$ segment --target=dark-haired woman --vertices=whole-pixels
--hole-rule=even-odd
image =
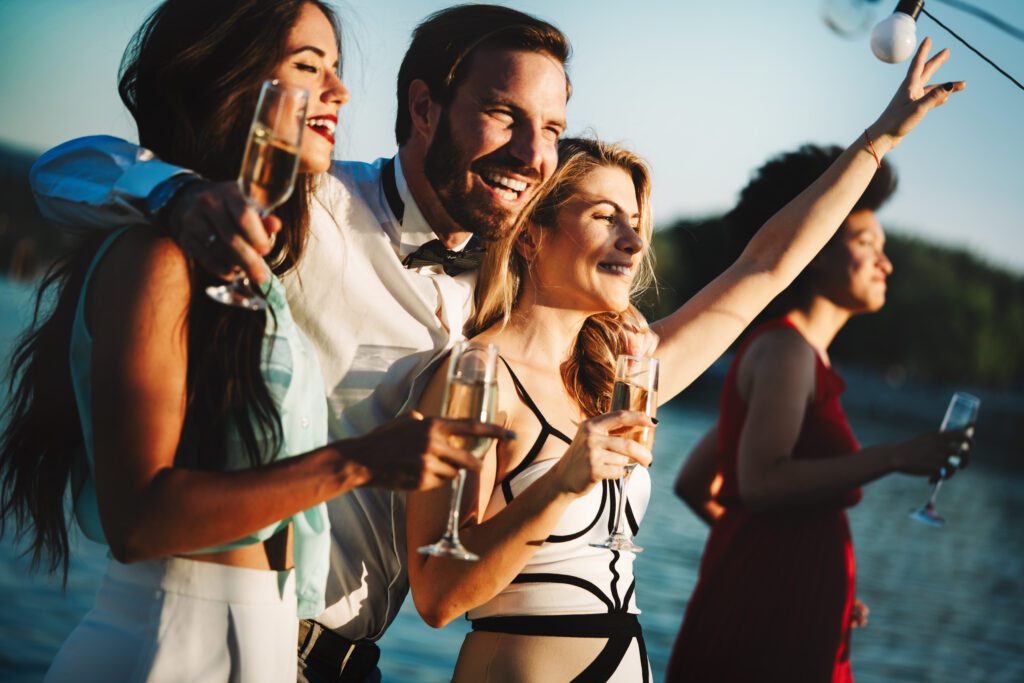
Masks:
[[[480,474],[471,478],[462,542],[482,558],[477,563],[420,555],[415,550],[442,535],[448,492],[411,494],[407,511],[407,541],[410,583],[417,608],[427,623],[439,627],[467,611],[475,629],[464,642],[454,676],[455,681],[650,681],[650,670],[638,614],[632,554],[595,547],[611,530],[625,464],[650,464],[651,452],[622,435],[624,430],[654,426],[649,417],[637,412],[609,412],[615,357],[630,348],[623,321],[633,297],[648,280],[652,225],[649,170],[639,157],[619,147],[593,140],[565,139],[560,142],[558,168],[514,232],[490,245],[476,288],[477,309],[469,324],[475,340],[499,346],[498,409],[518,438],[486,452]],[[929,40],[924,41],[901,88],[881,117],[804,192],[765,224],[735,264],[673,314],[651,326],[661,340],[655,354],[661,361],[659,401],[671,399],[718,357],[758,312],[799,273],[835,232],[877,171],[877,160],[960,85],[941,90],[924,85],[948,55],[945,51],[928,61]],[[641,523],[650,492],[648,471],[639,467],[631,474],[626,515],[634,529]],[[439,412],[445,373],[440,369],[423,397],[424,411]]]
[[[222,306],[204,295],[207,279],[169,238],[142,227],[121,229],[80,249],[47,283],[61,288],[55,309],[19,346],[14,364],[17,387],[0,451],[3,519],[13,518],[20,533],[31,521],[34,558],[49,555],[51,569],[67,565],[68,544],[63,500],[70,480],[76,520],[88,538],[108,545],[112,556],[94,607],[72,633],[51,665],[46,680],[105,681],[295,681],[298,615],[312,617],[323,611],[330,547],[328,515],[322,502],[372,479],[375,457],[424,484],[437,483],[474,459],[447,444],[448,430],[482,430],[480,426],[405,418],[358,439],[327,443],[325,390],[317,358],[292,318],[279,280],[270,278],[267,314]],[[281,212],[284,227],[270,260],[278,274],[296,263],[304,246],[310,184],[331,165],[334,120],[348,94],[338,76],[339,40],[330,7],[315,0],[170,0],[156,9],[134,38],[122,66],[121,95],[137,121],[141,143],[169,161],[195,169],[209,179],[229,181],[236,174],[261,82],[268,77],[310,92],[297,191]]]
[[[929,434],[910,441],[861,449],[839,402],[845,383],[832,367],[827,349],[850,317],[882,308],[892,265],[884,253],[885,235],[874,213],[895,189],[895,177],[885,161],[831,241],[768,309],[775,315],[754,329],[739,348],[724,382],[718,423],[691,453],[676,482],[677,493],[712,527],[700,568],[700,575],[672,656],[666,680],[741,683],[745,681],[850,682],[850,629],[865,624],[866,608],[855,599],[855,561],[845,509],[860,501],[861,485],[891,473],[934,474],[965,440],[964,433]],[[770,161],[760,169],[727,219],[735,231],[747,235],[800,192],[840,156],[841,149],[808,146]],[[710,491],[716,475],[721,477],[713,498]]]

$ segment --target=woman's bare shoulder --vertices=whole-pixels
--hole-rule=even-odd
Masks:
[[[187,308],[191,293],[190,273],[188,260],[178,245],[167,237],[147,228],[133,228],[118,237],[98,264],[89,288],[89,307],[90,319],[108,319],[137,311],[150,311],[154,314],[180,317],[182,310]]]

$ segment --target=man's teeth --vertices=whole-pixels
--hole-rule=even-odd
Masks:
[[[631,274],[631,270],[629,266],[610,264],[600,264],[600,267],[605,270],[613,272],[619,274],[628,276]]]
[[[316,117],[307,119],[307,124],[314,127],[319,127],[324,129],[329,133],[333,135],[337,124],[332,120],[328,118],[322,118]]]
[[[526,182],[517,180],[496,174],[489,173],[484,175],[491,183],[505,187],[517,193],[524,191],[528,185]]]
[[[518,192],[513,191],[505,188],[499,187],[495,187],[494,190],[499,196],[509,201],[513,201],[517,199],[519,195]]]

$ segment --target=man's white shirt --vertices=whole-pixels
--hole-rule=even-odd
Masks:
[[[394,159],[396,192],[405,206],[400,222],[386,199],[381,177],[386,158],[373,163],[335,162],[330,173],[320,175],[311,208],[309,239],[297,268],[283,278],[293,316],[318,351],[329,405],[329,433],[332,440],[362,435],[413,406],[437,358],[462,336],[462,328],[471,311],[475,273],[449,277],[438,266],[407,270],[400,260],[424,243],[436,238],[410,194],[397,155]],[[377,488],[360,488],[328,502],[334,540],[326,598],[327,610],[317,620],[349,639],[379,638],[396,615],[409,588],[405,568],[405,496]],[[158,161],[134,145],[108,136],[74,140],[44,154],[32,169],[32,185],[43,216],[69,229],[109,228],[145,220],[140,208],[153,187],[182,170]]]

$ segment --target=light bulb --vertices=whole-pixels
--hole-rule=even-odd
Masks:
[[[924,4],[923,0],[900,0],[895,12],[873,28],[871,39],[871,49],[877,58],[888,63],[897,63],[905,61],[913,54],[917,43],[916,30],[916,18]]]
[[[867,33],[875,22],[881,8],[883,0],[823,0],[821,9],[824,22],[834,32],[846,38],[856,38]]]

